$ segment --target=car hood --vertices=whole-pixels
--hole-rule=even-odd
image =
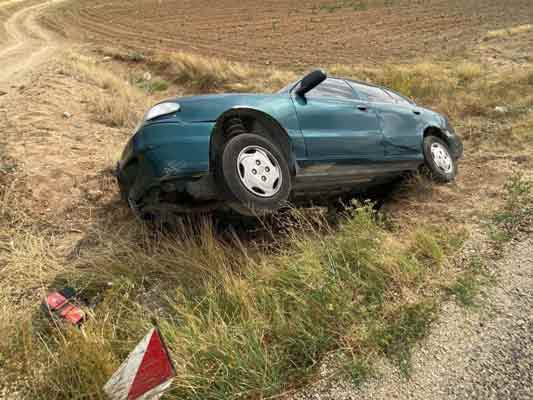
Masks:
[[[204,95],[174,98],[166,101],[178,103],[180,106],[180,112],[175,116],[180,120],[187,122],[201,122],[216,121],[219,116],[224,112],[232,108],[240,108],[238,107],[257,109],[262,109],[268,104],[277,99],[283,95],[274,94],[236,93],[229,94],[220,94]]]

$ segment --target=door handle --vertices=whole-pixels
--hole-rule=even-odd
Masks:
[[[417,110],[413,110],[413,113],[417,115],[421,115],[421,112]]]
[[[357,109],[361,111],[366,111],[364,112],[368,111],[368,107],[363,105],[359,105],[358,107],[357,105]]]

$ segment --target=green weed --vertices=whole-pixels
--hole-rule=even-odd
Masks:
[[[507,240],[511,238],[521,231],[525,226],[529,226],[533,218],[533,180],[527,177],[521,172],[515,172],[509,178],[504,186],[505,194],[505,204],[502,210],[496,213],[493,217],[494,227],[497,232],[492,236],[503,240]]]
[[[139,79],[136,83],[137,86],[143,90],[149,93],[152,93],[160,91],[164,91],[168,89],[169,87],[169,82],[163,79],[157,78],[147,80],[143,79]]]
[[[474,301],[479,291],[479,283],[476,276],[472,274],[465,274],[459,277],[455,283],[449,288],[450,293],[454,295],[457,301],[459,301],[462,305],[467,306],[474,306]]]

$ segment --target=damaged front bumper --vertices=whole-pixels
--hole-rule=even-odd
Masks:
[[[214,124],[210,122],[187,123],[173,121],[171,122],[158,122],[142,126],[129,142],[124,151],[121,159],[117,164],[115,173],[122,196],[135,209],[146,209],[150,207],[158,207],[163,204],[172,204],[174,208],[179,208],[184,210],[204,206],[196,203],[216,201],[219,193],[209,168],[209,149],[211,134]]]

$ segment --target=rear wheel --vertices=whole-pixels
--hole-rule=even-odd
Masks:
[[[247,133],[235,136],[228,141],[223,148],[218,167],[218,174],[223,183],[226,194],[229,198],[229,204],[235,211],[245,215],[262,215],[267,214],[279,208],[287,201],[291,188],[291,177],[287,161],[276,144],[262,136]]]
[[[426,166],[432,178],[437,181],[442,182],[450,182],[454,180],[457,174],[457,162],[451,155],[448,145],[442,140],[434,136],[428,136],[424,138],[423,145],[424,154],[426,162]]]

